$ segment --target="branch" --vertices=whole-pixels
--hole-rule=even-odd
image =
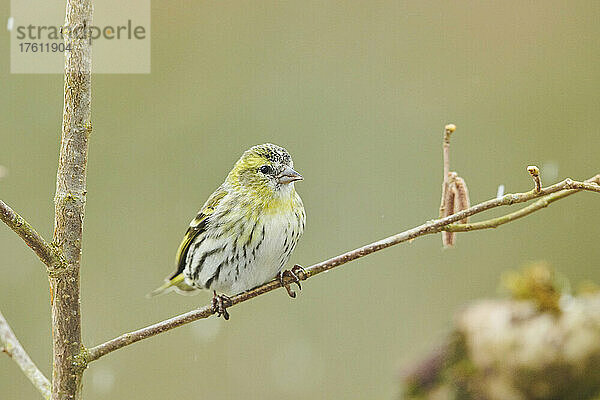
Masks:
[[[451,134],[456,130],[456,126],[453,124],[449,124],[444,127],[443,144],[443,179],[442,188],[441,203],[439,213],[439,218],[449,215],[448,211],[450,207],[447,203],[450,199],[449,199],[447,194],[450,189],[448,180],[450,172],[450,161],[449,157],[450,139]]]
[[[443,144],[443,168],[444,174],[442,188],[441,203],[439,211],[439,218],[443,218],[451,215],[470,207],[469,195],[465,180],[459,176],[457,172],[450,171],[450,139],[451,135],[456,129],[455,124],[449,124],[444,127]],[[441,233],[443,248],[449,248],[454,246],[455,242],[455,232],[445,231]],[[459,222],[465,225],[468,221],[467,217]]]
[[[17,339],[3,315],[0,311],[0,343],[3,347],[0,349],[14,360],[33,385],[37,388],[45,399],[50,399],[51,390],[50,392],[51,386],[48,380],[32,361]]]
[[[451,134],[455,132],[457,126],[453,124],[449,124],[444,127],[443,146],[443,164],[444,178],[446,178],[450,171],[450,161],[449,154],[450,142],[450,138]]]
[[[67,268],[57,274],[50,276],[51,301],[52,305],[53,361],[52,400],[80,400],[81,394],[83,369],[79,361],[79,357],[83,348],[81,339],[80,286],[80,265],[86,190],[86,171],[88,148],[88,138],[91,133],[91,43],[89,39],[89,26],[92,26],[92,0],[67,0],[65,23],[63,30],[65,34],[65,46],[71,50],[65,53],[64,86],[64,101],[61,143],[56,183],[55,206],[54,242],[62,253],[67,264]]]
[[[568,179],[538,191],[510,194],[481,203],[444,218],[433,220],[408,230],[353,250],[306,268],[304,273],[297,274],[300,280],[305,280],[316,275],[388,247],[426,235],[450,230],[457,226],[452,224],[471,216],[496,207],[525,202],[540,197],[549,204],[552,202],[581,190],[600,192],[600,174],[584,182],[578,182]],[[135,331],[127,333],[87,350],[83,356],[87,364],[116,350],[191,322],[211,316],[215,311],[210,304],[201,308],[185,313]],[[280,279],[275,279],[247,292],[231,297],[231,306],[238,304],[274,290],[282,286]],[[289,285],[293,281],[291,277],[285,276],[283,285]]]
[[[26,221],[18,214],[10,208],[7,204],[0,200],[0,219],[10,228],[21,237],[26,244],[34,251],[39,258],[47,267],[49,272],[58,270],[64,267],[64,261],[55,247],[45,241],[45,239]]]
[[[543,197],[530,205],[512,213],[496,218],[469,224],[453,224],[447,227],[446,231],[453,232],[462,232],[485,229],[494,228],[523,217],[543,208],[558,200],[573,194],[581,190],[586,190],[600,193],[600,174],[583,182],[571,182],[572,190],[566,190]],[[534,177],[536,187],[534,191],[538,190],[539,175],[536,180]]]

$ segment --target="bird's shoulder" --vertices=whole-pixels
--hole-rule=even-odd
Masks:
[[[225,189],[224,186],[221,186],[211,194],[194,219],[190,223],[190,229],[196,229],[203,224],[209,216],[213,214],[221,202],[228,194],[228,190]]]

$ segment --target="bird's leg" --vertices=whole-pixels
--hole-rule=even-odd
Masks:
[[[229,319],[229,314],[226,308],[232,305],[230,297],[226,296],[225,294],[217,295],[216,291],[213,289],[212,307],[213,311],[217,314],[218,317],[223,316],[224,319],[227,320]]]
[[[291,289],[291,285],[289,284],[285,284],[285,280],[284,278],[289,275],[293,276],[291,271],[289,270],[285,270],[279,272],[278,278],[281,284],[286,290],[289,296],[289,297],[294,298],[296,297],[296,293]]]
[[[299,265],[296,264],[291,270],[280,271],[279,276],[279,280],[281,285],[285,287],[288,294],[291,298],[295,298],[296,294],[291,288],[291,284],[285,284],[285,277],[289,276],[293,279],[292,283],[296,283],[300,291],[302,288],[300,282],[300,276],[305,279],[307,274],[305,269]]]

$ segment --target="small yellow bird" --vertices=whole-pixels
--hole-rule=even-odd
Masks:
[[[176,261],[177,270],[165,280],[164,284],[152,292],[151,297],[173,289],[180,293],[189,294],[202,289],[213,290],[213,306],[220,317],[229,318],[226,308],[229,297],[225,295],[217,295],[217,291],[233,295],[254,288],[278,276],[283,284],[283,276],[290,273],[300,287],[297,266],[290,271],[282,271],[304,230],[305,222],[305,212],[302,200],[295,190],[294,182],[304,178],[294,170],[291,155],[282,147],[269,143],[255,146],[246,151],[236,163],[221,186],[211,195],[191,223],[177,252]],[[295,297],[295,293],[287,285],[288,295]]]

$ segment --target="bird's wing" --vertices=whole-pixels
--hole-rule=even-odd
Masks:
[[[188,251],[191,244],[197,236],[205,230],[208,219],[214,212],[214,211],[223,197],[227,194],[226,190],[221,187],[212,194],[194,219],[190,223],[190,225],[180,245],[176,255],[176,259],[177,271],[168,279],[172,279],[182,273],[185,267]]]
[[[149,294],[149,296],[154,296],[165,292],[166,290],[175,286],[184,291],[195,290],[184,283],[183,274],[186,264],[187,257],[190,246],[198,235],[205,231],[209,217],[213,214],[219,203],[228,192],[223,187],[219,187],[209,198],[197,215],[191,222],[187,231],[178,249],[176,256],[176,260],[177,270],[170,276],[166,279],[164,284]]]

